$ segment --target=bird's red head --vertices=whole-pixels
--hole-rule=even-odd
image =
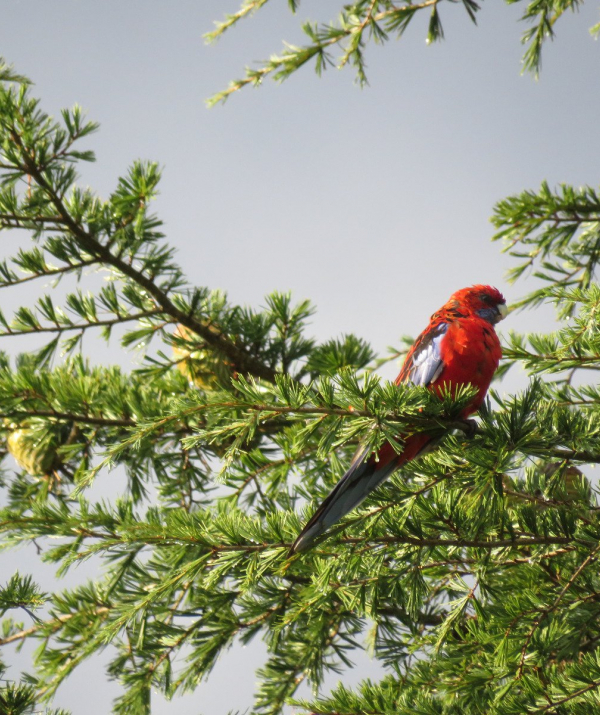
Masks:
[[[494,324],[506,317],[507,311],[506,301],[503,295],[496,288],[486,285],[474,285],[469,287],[456,291],[451,297],[447,305],[460,310],[462,312],[466,310],[471,315],[476,314],[491,323]]]

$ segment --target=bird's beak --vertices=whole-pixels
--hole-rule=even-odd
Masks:
[[[507,303],[501,303],[497,305],[498,314],[497,318],[495,322],[498,322],[502,320],[507,316],[508,312],[508,308],[506,304]]]

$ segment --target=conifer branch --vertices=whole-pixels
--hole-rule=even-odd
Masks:
[[[258,86],[270,75],[277,81],[284,81],[309,61],[315,59],[315,71],[319,76],[328,65],[336,65],[339,69],[350,63],[355,67],[358,85],[367,84],[364,48],[369,40],[381,45],[389,40],[390,35],[401,37],[415,15],[420,11],[430,10],[427,37],[427,44],[444,39],[444,33],[438,9],[441,0],[425,0],[419,3],[408,0],[401,4],[391,0],[354,0],[342,6],[339,21],[326,24],[305,22],[302,27],[309,41],[300,47],[286,43],[282,53],[271,57],[256,68],[247,67],[245,77],[232,81],[226,89],[219,92],[208,100],[209,106],[225,101],[234,93],[250,85]],[[540,72],[543,45],[547,39],[553,37],[555,24],[568,9],[574,10],[583,0],[540,0],[529,3],[521,19],[534,24],[523,33],[522,40],[527,47],[523,57],[523,67],[537,76]],[[236,13],[227,15],[224,21],[217,23],[214,30],[203,35],[210,44],[244,18],[256,12],[266,4],[267,0],[243,0],[241,7]],[[474,0],[462,0],[461,4],[472,22],[476,24],[476,14],[480,9],[480,4]],[[329,52],[338,47],[339,57],[336,62]],[[292,0],[290,4],[295,12],[297,1]]]
[[[26,420],[33,417],[40,418],[46,418],[65,421],[70,423],[94,425],[104,427],[132,427],[136,425],[136,421],[129,419],[117,419],[94,415],[89,415],[48,410],[27,409],[29,410],[17,410],[0,413],[0,419],[17,420]]]
[[[14,280],[0,280],[0,288],[4,288],[17,286],[26,283],[42,278],[50,278],[55,276],[59,276],[85,268],[97,264],[96,258],[75,263],[71,263],[59,268],[49,268],[48,270],[30,275]]]
[[[588,565],[596,560],[596,555],[600,549],[600,545],[598,545],[577,568],[556,598],[548,607],[543,609],[535,619],[527,635],[521,651],[521,655],[517,672],[517,680],[522,678],[528,648],[532,638],[536,631],[544,620],[556,609],[567,592],[572,586],[580,574]]]
[[[558,708],[562,705],[595,689],[600,687],[600,679],[597,679],[585,686],[555,701],[551,701],[548,705],[532,712],[537,714],[548,712],[553,709],[556,709],[557,715],[559,712]]]
[[[133,314],[122,314],[114,318],[108,319],[97,319],[84,323],[77,323],[59,324],[48,326],[39,325],[30,329],[9,329],[4,331],[0,331],[0,337],[11,337],[32,334],[42,334],[46,333],[57,334],[74,331],[84,332],[92,328],[101,327],[110,327],[128,322],[136,322],[143,319],[164,314],[162,310],[153,310],[143,311]]]
[[[56,211],[61,223],[84,250],[102,264],[113,267],[123,275],[129,278],[146,291],[161,311],[201,337],[206,343],[226,356],[240,373],[248,373],[271,382],[275,381],[275,371],[252,356],[243,348],[237,345],[228,338],[213,324],[201,321],[177,307],[164,290],[157,285],[152,278],[146,275],[133,265],[114,253],[72,217],[60,195],[56,192],[44,175],[43,170],[25,148],[17,131],[12,131],[13,140],[20,150],[22,163],[21,170],[32,178],[47,196]]]
[[[478,548],[489,550],[508,548],[525,547],[533,545],[547,545],[581,543],[581,540],[574,537],[562,536],[541,537],[535,536],[510,539],[467,539],[459,538],[455,539],[418,537],[404,536],[394,536],[362,539],[357,537],[343,537],[340,541],[346,544],[372,545],[395,544],[405,544],[422,547],[428,546],[435,547],[455,547]]]
[[[258,69],[246,68],[246,76],[231,82],[228,88],[216,94],[208,100],[209,107],[226,101],[230,95],[251,84],[257,86],[269,75],[273,75],[276,81],[283,81],[309,61],[315,58],[317,74],[320,74],[325,67],[332,62],[328,54],[330,47],[341,46],[341,54],[337,68],[341,68],[350,62],[356,67],[358,82],[363,86],[367,81],[361,47],[365,30],[370,29],[377,42],[387,39],[386,32],[394,31],[400,36],[416,12],[429,8],[433,9],[428,35],[428,43],[440,39],[443,35],[436,9],[441,0],[425,0],[420,3],[407,2],[403,7],[384,0],[371,0],[365,9],[358,6],[367,4],[359,2],[345,7],[339,24],[320,27],[306,23],[302,27],[312,42],[302,47],[288,45],[281,55],[274,55]],[[214,31],[204,36],[210,43],[218,38],[223,32],[249,12],[240,12],[233,22],[224,22]],[[383,10],[375,12],[380,5],[387,6]],[[380,23],[385,29],[379,28]]]
[[[4,213],[0,212],[0,223],[3,228],[35,228],[40,224],[52,223],[56,227],[61,228],[66,225],[61,216],[51,216],[39,214],[34,217],[25,215]],[[13,169],[11,165],[5,165],[0,168]]]
[[[45,638],[50,633],[58,631],[62,626],[70,620],[81,615],[78,611],[77,613],[72,613],[59,615],[50,620],[41,620],[29,628],[14,633],[4,638],[0,638],[0,646],[5,645],[19,641],[23,641],[31,636],[43,631]],[[109,613],[111,609],[105,606],[96,608],[93,612],[93,616],[103,616]]]

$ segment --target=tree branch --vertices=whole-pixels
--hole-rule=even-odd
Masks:
[[[71,331],[84,331],[91,328],[100,327],[112,326],[127,322],[136,321],[144,318],[163,314],[162,310],[154,310],[142,311],[135,314],[123,315],[110,319],[91,321],[87,323],[71,324],[57,324],[54,326],[43,326],[26,330],[11,330],[4,332],[0,332],[0,337],[7,337],[18,336],[41,333],[48,333],[59,334]]]
[[[0,283],[0,288],[5,288],[23,284],[40,278],[49,277],[63,274],[86,267],[93,265],[98,262],[97,259],[90,259],[90,260],[72,264],[68,264],[60,268],[55,268],[39,273],[32,273],[32,274],[14,281],[7,281]]]
[[[55,208],[63,225],[89,254],[95,256],[104,263],[113,267],[143,288],[155,301],[162,311],[189,329],[202,337],[209,345],[229,358],[239,372],[248,373],[271,382],[275,380],[275,371],[252,356],[243,348],[234,343],[213,325],[199,320],[192,315],[179,309],[169,298],[167,294],[148,277],[129,263],[112,253],[109,248],[96,239],[94,235],[74,220],[64,203],[48,182],[40,169],[25,149],[16,131],[12,136],[20,149],[25,172],[30,175],[47,195]]]
[[[55,410],[31,410],[23,411],[19,410],[5,413],[0,413],[0,419],[26,419],[32,417],[41,417],[67,421],[77,423],[109,427],[134,427],[137,423],[131,419],[121,419],[105,418],[100,416],[84,415],[75,413],[54,411]]]
[[[593,551],[589,553],[585,560],[580,564],[564,587],[562,589],[552,604],[541,611],[534,621],[529,632],[526,637],[524,644],[521,650],[521,655],[517,672],[517,679],[522,678],[527,653],[527,649],[535,632],[545,618],[547,618],[557,607],[564,596],[587,565],[595,561],[595,557],[600,549],[600,544]]]
[[[5,638],[0,638],[0,647],[17,641],[23,640],[48,626],[52,627],[54,633],[65,623],[75,616],[81,616],[81,612],[60,615],[49,621],[40,621],[28,629],[24,629]],[[111,610],[107,607],[99,607],[94,610],[93,615],[103,615]]]

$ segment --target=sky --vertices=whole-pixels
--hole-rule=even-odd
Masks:
[[[302,43],[301,21],[334,19],[342,3],[331,0],[304,0],[294,17],[283,0],[271,0],[264,9],[208,47],[201,37],[227,12],[235,12],[237,0],[160,2],[156,0],[3,0],[0,30],[0,55],[35,82],[34,92],[50,115],[78,102],[102,128],[85,145],[96,152],[97,163],[84,166],[81,180],[105,198],[135,159],[157,160],[164,172],[155,209],[165,223],[165,232],[193,284],[225,289],[233,302],[260,307],[271,290],[291,290],[297,299],[310,298],[318,308],[310,329],[321,340],[351,332],[367,339],[381,353],[403,335],[418,335],[432,313],[457,289],[476,282],[500,287],[510,301],[534,287],[530,279],[511,287],[504,278],[511,261],[490,238],[494,232],[489,220],[496,201],[546,181],[598,185],[600,93],[596,89],[600,47],[587,30],[600,20],[597,3],[589,2],[556,24],[556,39],[546,46],[540,80],[521,72],[523,3],[484,2],[475,28],[459,4],[441,3],[446,41],[426,46],[426,17],[417,16],[402,40],[367,48],[369,87],[358,89],[351,69],[329,69],[320,80],[306,67],[280,86],[270,81],[235,95],[223,106],[207,109],[205,99],[242,74],[244,67],[281,50],[282,42]],[[250,707],[255,668],[262,652],[260,645],[233,649],[218,665],[212,677],[192,695],[167,704],[158,699],[156,713],[219,713]],[[84,665],[74,680],[60,689],[54,704],[91,715],[108,712],[118,686],[102,684],[101,657]],[[42,582],[51,574],[29,552],[2,556],[1,576],[29,567]],[[506,327],[521,332],[549,327],[549,312],[514,313]],[[85,347],[94,359],[130,365],[136,357],[92,340]],[[1,297],[4,312],[35,298],[30,288]],[[348,679],[376,674],[376,667],[363,656]],[[11,255],[21,239],[10,233],[0,243],[3,255]],[[31,343],[0,341],[0,350],[30,349]],[[383,376],[392,378],[397,367],[392,365]]]

